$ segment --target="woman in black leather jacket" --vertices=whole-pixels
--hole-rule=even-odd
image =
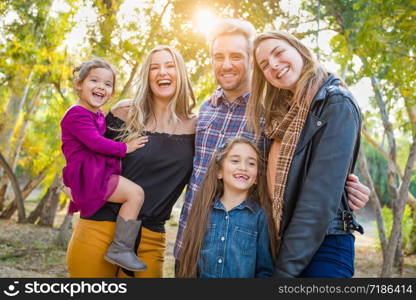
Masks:
[[[353,230],[362,231],[362,227],[356,223],[348,207],[346,194],[344,188],[347,176],[353,169],[358,154],[361,119],[359,109],[353,97],[337,77],[327,72],[314,58],[312,52],[293,36],[280,32],[270,32],[259,35],[254,42],[254,66],[252,84],[252,92],[247,111],[248,119],[256,134],[260,133],[259,119],[264,115],[266,122],[266,134],[272,141],[269,153],[267,178],[272,201],[273,218],[275,222],[279,249],[275,265],[275,277],[352,277],[354,273],[354,241]]]

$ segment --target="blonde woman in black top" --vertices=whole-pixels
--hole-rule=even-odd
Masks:
[[[139,216],[142,221],[142,231],[134,242],[138,248],[137,255],[147,264],[147,271],[134,273],[126,270],[122,270],[104,260],[103,253],[108,246],[114,233],[115,222],[119,208],[118,204],[109,203],[91,217],[81,219],[75,229],[70,242],[67,255],[68,271],[71,277],[124,277],[128,276],[145,277],[162,277],[164,254],[166,247],[164,224],[169,218],[174,204],[179,197],[191,174],[194,149],[194,132],[196,117],[191,113],[196,101],[187,75],[183,58],[174,48],[167,46],[159,46],[150,51],[141,68],[139,84],[135,98],[131,101],[124,101],[114,107],[107,117],[107,137],[123,141],[143,135],[148,136],[148,142],[144,147],[127,155],[122,161],[122,175],[139,184],[145,191],[145,202]]]

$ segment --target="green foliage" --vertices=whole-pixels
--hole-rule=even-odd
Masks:
[[[387,176],[386,170],[388,166],[388,164],[384,157],[369,144],[363,140],[361,151],[364,151],[367,161],[369,170],[374,183],[377,194],[383,206],[384,205],[391,205],[390,196],[388,191]]]
[[[50,170],[44,184],[52,180],[56,171],[63,167],[64,161],[60,148],[60,133],[59,122],[65,111],[76,99],[72,86],[72,70],[75,65],[93,56],[100,56],[110,61],[119,71],[115,98],[103,110],[107,109],[119,99],[133,96],[137,73],[144,58],[150,49],[159,44],[174,45],[184,57],[199,106],[217,87],[211,69],[207,43],[203,34],[195,30],[196,16],[199,10],[208,9],[218,17],[238,17],[252,22],[259,32],[266,28],[274,28],[278,18],[283,28],[293,28],[293,22],[281,9],[278,1],[172,0],[166,1],[146,0],[139,3],[126,15],[121,14],[125,1],[83,0],[62,0],[68,9],[55,10],[53,0],[43,1],[5,0],[0,3],[0,57],[5,58],[0,60],[0,134],[8,128],[12,131],[12,137],[0,144],[0,149],[15,149],[26,115],[30,116],[23,137],[22,149],[18,154],[17,169],[19,176],[27,178],[33,177],[46,167]],[[337,33],[330,42],[335,60],[343,68],[347,65],[347,83],[353,83],[375,72],[382,83],[382,89],[388,99],[389,110],[394,118],[396,129],[404,133],[398,142],[400,166],[405,162],[411,127],[404,111],[404,105],[415,106],[414,61],[415,36],[412,32],[415,15],[412,7],[403,0],[394,2],[353,0],[334,1],[322,0],[320,4],[324,21]],[[368,145],[364,145],[370,167],[370,171],[376,182],[376,188],[385,204],[389,202],[386,190],[385,160]],[[87,31],[78,48],[68,45],[66,39],[79,22],[78,14],[89,7],[95,15],[88,15]],[[378,112],[368,112],[365,116],[367,129],[376,136],[377,141],[382,141]],[[366,57],[369,62],[356,72],[352,61],[352,57]],[[304,1],[302,7],[316,13],[316,1]],[[12,104],[22,102],[13,119],[10,115]],[[303,10],[293,18],[299,21],[304,14]],[[314,33],[293,32],[305,35]],[[22,97],[27,89],[27,98]],[[413,182],[410,189],[416,190]],[[406,99],[400,102],[397,98]]]
[[[398,102],[397,98],[403,98],[405,102],[416,105],[415,80],[416,68],[415,57],[416,37],[413,33],[416,17],[415,13],[416,3],[408,0],[389,1],[346,0],[342,1],[322,0],[320,4],[326,21],[332,29],[338,33],[331,41],[337,61],[343,65],[348,64],[351,60],[352,55],[356,55],[362,60],[364,65],[358,73],[350,73],[350,81],[356,81],[364,77],[376,76],[383,83],[379,86],[386,96],[387,104],[392,108],[400,105],[403,109],[403,103]],[[401,128],[410,121],[399,114],[396,123]],[[309,7],[314,7],[312,1]]]
[[[415,221],[412,217],[411,212],[411,208],[407,205],[406,205],[403,217],[402,226],[402,234],[403,240],[402,249],[406,249],[407,244],[409,240],[413,224]],[[386,206],[383,206],[382,211],[383,218],[385,223],[386,237],[388,240],[390,237],[390,235],[393,223],[393,217],[392,210]]]
[[[271,23],[282,13],[277,1],[195,1],[173,0],[165,1],[147,0],[138,2],[130,1],[137,7],[123,15],[121,10],[127,1],[83,0],[62,0],[58,6],[55,0],[36,0],[32,1],[16,0],[5,0],[0,2],[0,84],[0,149],[7,152],[11,162],[16,154],[17,164],[15,170],[20,178],[30,179],[46,168],[49,172],[43,183],[46,189],[65,163],[61,153],[60,130],[59,123],[66,110],[77,100],[72,87],[72,71],[75,65],[94,56],[102,57],[112,63],[118,70],[116,93],[112,101],[102,109],[106,110],[121,98],[128,98],[134,95],[134,87],[140,65],[150,49],[161,44],[174,45],[184,57],[197,99],[199,104],[213,92],[216,86],[211,69],[207,44],[203,34],[195,30],[195,14],[202,9],[209,9],[219,17],[240,17],[250,21],[260,30]],[[74,33],[79,22],[84,22],[87,30],[76,47],[68,43],[67,38]],[[88,10],[88,21],[81,20],[80,16]],[[17,150],[20,143],[21,149]]]
[[[412,173],[412,175],[410,187],[410,191],[413,195],[414,196],[416,197],[416,171],[415,169]]]

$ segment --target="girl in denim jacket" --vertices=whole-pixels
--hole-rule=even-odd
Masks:
[[[260,154],[255,145],[245,138],[238,137],[230,140],[223,146],[218,149],[208,167],[206,176],[193,204],[185,231],[182,249],[180,255],[179,277],[220,278],[234,278],[271,277],[273,270],[273,254],[269,251],[274,248],[274,231],[267,213],[271,211],[263,165]]]

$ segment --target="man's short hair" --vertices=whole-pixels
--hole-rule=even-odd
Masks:
[[[249,57],[251,52],[254,38],[256,33],[254,26],[250,22],[243,20],[237,19],[233,19],[222,19],[215,23],[214,27],[212,28],[208,34],[208,40],[210,48],[210,52],[212,55],[212,50],[213,44],[217,38],[221,36],[226,35],[240,34],[244,36],[247,41],[248,47],[248,51]]]

